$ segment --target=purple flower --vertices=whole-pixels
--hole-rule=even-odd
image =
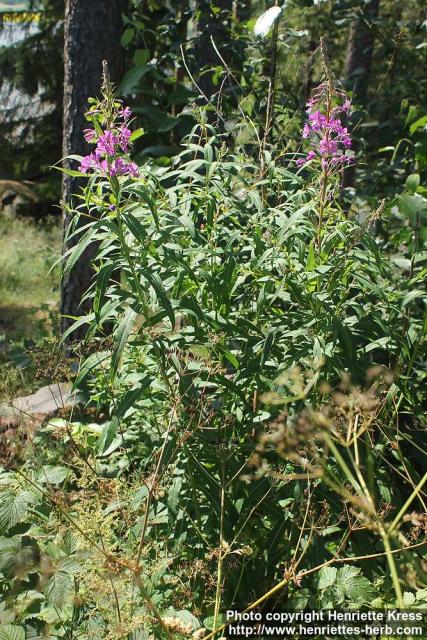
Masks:
[[[303,138],[309,138],[311,133],[311,129],[308,123],[305,123],[302,133]]]
[[[343,126],[340,120],[335,118],[331,118],[328,122],[328,127],[330,130],[335,132],[341,134],[344,130]]]
[[[131,130],[126,126],[122,126],[119,130],[119,132],[117,138],[119,144],[122,149],[125,153],[128,151],[129,144],[129,140],[132,134]]]
[[[104,159],[99,161],[98,160],[98,164],[97,168],[101,170],[103,172],[107,174],[110,172],[111,168],[111,167],[106,159]]]
[[[298,166],[303,166],[307,163],[316,158],[316,154],[314,151],[310,151],[307,155],[306,157],[297,159],[296,163],[297,163]]]
[[[297,159],[297,165],[301,167],[318,156],[321,158],[321,165],[324,171],[339,170],[345,165],[354,162],[354,157],[345,155],[345,150],[351,148],[352,140],[349,131],[343,124],[340,114],[348,113],[351,107],[351,102],[343,91],[337,90],[333,94],[339,98],[341,104],[332,108],[330,102],[329,87],[328,83],[323,83],[317,89],[314,95],[307,101],[308,113],[308,121],[304,125],[302,132],[302,138],[311,140],[312,150],[304,157]]]
[[[87,173],[91,171],[101,173],[108,177],[121,176],[139,177],[139,168],[135,163],[128,160],[127,156],[122,155],[128,153],[132,133],[127,123],[132,114],[131,110],[127,107],[123,108],[118,105],[114,112],[108,121],[109,123],[108,127],[99,135],[96,129],[92,128],[85,129],[83,133],[85,140],[89,143],[96,143],[95,151],[81,159],[80,168],[81,173]],[[98,113],[102,113],[102,109],[92,108],[87,115],[92,116]]]
[[[333,155],[337,153],[338,147],[338,141],[328,138],[322,138],[319,143],[319,150],[321,155],[324,156]]]
[[[352,104],[350,99],[346,98],[344,102],[341,107],[341,108],[344,113],[348,113],[350,111]]]
[[[82,173],[87,173],[89,170],[97,168],[98,164],[98,161],[96,156],[93,152],[83,158],[81,162],[79,167],[79,171]]]
[[[340,165],[351,164],[355,162],[355,160],[354,156],[347,156],[343,154],[338,156],[333,157],[331,161],[335,166]]]
[[[129,175],[133,177],[139,177],[139,170],[136,164],[132,162],[127,162],[122,158],[120,157],[113,161],[110,167],[110,175],[112,176],[125,175]]]
[[[133,177],[139,177],[139,169],[136,163],[132,162],[131,161],[128,165],[128,173]]]
[[[96,141],[96,137],[97,135],[95,130],[91,129],[88,128],[83,131],[86,142],[91,143],[95,142]]]
[[[313,131],[318,131],[322,129],[326,124],[327,123],[327,119],[325,115],[324,115],[319,111],[317,111],[313,113],[310,113],[309,118],[311,129]]]
[[[344,95],[346,94],[341,94],[344,98],[344,102],[334,107],[331,114],[336,115],[342,113],[347,114],[350,112],[352,105],[351,100]]]
[[[116,136],[112,132],[107,130],[100,137],[98,141],[97,149],[102,152],[109,156],[114,156],[116,152],[117,140]]]
[[[125,107],[120,111],[119,115],[126,121],[132,116],[132,112],[130,108],[129,107]]]
[[[110,175],[113,176],[119,175],[123,175],[126,173],[127,165],[127,164],[124,159],[119,157],[115,160],[113,162],[110,168]]]
[[[352,144],[352,140],[346,128],[344,128],[342,133],[341,140],[340,140],[345,147],[347,148],[351,148]]]

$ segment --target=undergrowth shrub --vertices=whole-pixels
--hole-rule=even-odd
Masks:
[[[44,624],[52,637],[112,638],[212,638],[222,636],[222,610],[263,608],[424,606],[421,549],[425,519],[414,510],[425,501],[423,470],[414,453],[421,448],[420,386],[412,381],[413,370],[422,370],[420,343],[424,331],[418,261],[406,282],[397,282],[387,254],[374,233],[382,205],[361,223],[340,208],[340,168],[347,163],[347,134],[338,118],[347,99],[335,85],[325,58],[325,82],[311,101],[308,133],[313,149],[301,159],[265,155],[260,173],[258,158],[233,154],[226,137],[204,120],[194,127],[172,167],[153,172],[143,167],[138,171],[124,155],[130,142],[129,115],[115,99],[105,77],[103,101],[91,108],[88,138],[97,146],[93,154],[80,161],[80,172],[90,172],[86,187],[70,206],[75,217],[87,220],[79,243],[67,256],[68,271],[90,243],[97,245],[90,314],[75,321],[87,325],[91,354],[82,361],[75,382],[107,416],[103,424],[60,419],[49,422],[35,435],[33,460],[24,468],[0,477],[6,493],[0,516],[3,583],[6,595],[3,620],[40,631]],[[22,604],[10,604],[15,592],[21,592]]]

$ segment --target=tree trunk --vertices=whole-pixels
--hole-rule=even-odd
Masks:
[[[102,61],[107,60],[113,82],[117,82],[121,78],[122,66],[122,51],[120,41],[122,30],[122,13],[126,8],[128,0],[65,0],[64,67],[63,143],[63,156],[74,154],[85,155],[89,152],[89,148],[83,137],[83,130],[87,125],[84,117],[88,98],[92,96],[100,96]],[[89,287],[93,273],[90,265],[96,248],[89,248],[79,259],[69,275],[64,277],[61,286],[61,328],[63,333],[74,321],[64,316],[78,316],[88,312],[88,304],[81,304],[81,299]],[[63,203],[70,203],[73,195],[79,193],[82,185],[82,179],[64,175],[63,184]],[[70,241],[66,240],[64,234],[64,253],[79,240],[77,236]],[[64,210],[63,220],[65,233],[71,221],[71,215]],[[73,334],[73,339],[82,339],[86,330],[82,327]],[[64,160],[64,167],[70,167],[70,162]],[[82,226],[85,222],[83,218],[77,225]]]
[[[352,22],[350,28],[346,62],[345,83],[348,89],[352,89],[355,102],[362,103],[365,101],[367,93],[369,74],[371,66],[375,39],[375,29],[374,24],[378,16],[380,0],[371,0],[359,10],[359,14]]]
[[[348,42],[344,86],[353,92],[353,103],[363,105],[366,103],[370,71],[372,62],[375,39],[375,28],[374,24],[378,16],[379,12],[380,0],[371,0],[366,4],[360,8],[357,16],[351,23]],[[351,166],[345,170],[343,180],[343,188],[354,187],[356,170],[355,166]]]

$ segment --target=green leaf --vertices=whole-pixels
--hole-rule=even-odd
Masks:
[[[129,139],[130,142],[132,143],[139,138],[144,135],[145,131],[143,128],[139,128],[132,132],[132,133]]]
[[[13,492],[6,492],[1,494],[0,513],[0,533],[3,533],[24,519],[30,506],[35,505],[38,501],[34,493],[27,491],[23,491],[15,495]]]
[[[273,332],[271,332],[267,337],[265,340],[262,352],[261,362],[260,366],[263,367],[265,363],[268,359],[270,355],[271,349],[274,341],[274,337],[275,337]]]
[[[121,39],[121,43],[123,47],[124,47],[131,43],[135,35],[135,29],[131,28],[127,28],[123,33]]]
[[[173,518],[174,518],[178,515],[179,507],[179,502],[180,494],[183,483],[183,476],[178,476],[174,479],[173,483],[168,492],[168,497],[167,504]]]
[[[173,328],[175,325],[175,315],[171,304],[168,296],[157,273],[151,273],[147,270],[144,275],[150,283],[155,291],[159,304],[162,306],[169,318]]]
[[[113,441],[117,433],[120,423],[117,417],[113,415],[113,417],[109,422],[105,424],[102,432],[99,438],[97,446],[98,455],[103,455]]]
[[[412,136],[418,129],[427,127],[427,115],[425,115],[410,125],[410,132]]]
[[[0,625],[0,640],[25,640],[25,630],[23,627],[9,624]]]
[[[190,611],[186,610],[175,610],[172,608],[169,609],[164,613],[168,616],[180,619],[185,625],[191,627],[191,631],[194,631],[200,628],[200,624],[198,620]]]
[[[134,64],[138,66],[144,66],[148,61],[150,57],[150,50],[148,49],[137,49],[134,54]]]
[[[109,352],[103,351],[99,352],[96,352],[92,354],[86,359],[82,365],[78,374],[74,382],[73,388],[77,389],[92,371],[101,364],[107,360],[110,356]]]
[[[169,96],[168,100],[169,104],[176,104],[174,105],[183,104],[188,104],[192,100],[196,99],[198,94],[190,89],[184,85],[180,84],[181,85],[174,85],[173,90]]]
[[[80,171],[54,166],[56,167],[52,167],[57,170],[66,175],[73,177],[83,177],[87,179],[88,175],[86,173],[78,172]]]
[[[114,377],[116,375],[122,354],[134,325],[137,315],[130,306],[125,312],[114,334],[113,350],[111,360],[111,372]]]
[[[91,225],[84,235],[79,239],[78,243],[67,252],[64,256],[66,259],[64,264],[62,278],[69,274],[76,263],[80,258],[89,245],[93,242],[96,233],[99,228],[95,225]]]
[[[350,565],[346,565],[338,570],[335,588],[339,596],[346,596],[350,601],[352,603],[360,604],[368,602],[373,598],[373,588],[369,580],[362,575],[360,575],[361,569]]]
[[[69,474],[69,469],[61,466],[57,466],[45,465],[40,471],[37,476],[37,482],[40,484],[47,484],[58,485],[65,481]]]
[[[402,214],[408,217],[413,224],[415,224],[417,220],[417,217],[423,218],[427,216],[427,200],[419,194],[415,193],[414,195],[404,194],[398,197],[399,208]]]
[[[415,289],[413,290],[408,292],[404,297],[402,301],[402,307],[405,307],[412,302],[417,299],[425,299],[427,295],[426,291],[422,289]]]
[[[226,359],[230,362],[235,369],[239,369],[239,362],[237,358],[229,351],[225,349],[221,349],[221,352]]]
[[[309,273],[315,269],[316,265],[316,255],[314,247],[314,241],[310,243],[310,244],[309,250],[307,258],[306,269]]]
[[[77,328],[85,324],[90,324],[95,317],[95,314],[91,314],[93,313],[81,317],[72,324],[64,333],[61,338],[61,343],[64,343],[67,337],[73,333]],[[68,318],[73,319],[73,317],[69,316],[63,316]]]
[[[320,589],[324,589],[331,586],[335,583],[337,575],[337,569],[331,566],[327,566],[322,568],[319,572],[318,587]]]
[[[140,196],[143,200],[148,206],[158,227],[159,222],[156,202],[149,190],[149,189],[139,184],[133,191]],[[129,214],[129,219],[132,218],[132,213]],[[134,220],[137,221],[136,217]]]
[[[118,93],[123,96],[129,95],[133,93],[136,93],[139,88],[140,83],[142,79],[152,68],[150,65],[144,64],[146,65],[134,67],[129,71],[125,75],[119,87]]]
[[[100,312],[104,301],[104,296],[108,286],[111,280],[111,277],[115,269],[115,265],[113,262],[109,262],[104,264],[98,272],[96,278],[96,287],[93,305],[93,309],[95,314],[99,317]]]
[[[141,243],[145,242],[147,236],[147,232],[145,228],[134,214],[134,212],[125,212],[123,215],[123,220],[128,228],[137,240]]]
[[[420,184],[420,175],[418,174],[412,174],[408,176],[406,180],[405,185],[408,191],[409,191],[413,194],[416,192]]]
[[[56,573],[51,577],[46,586],[45,590],[45,594],[50,605],[61,609],[66,603],[73,590],[73,580],[71,575],[64,571],[56,571]]]
[[[214,616],[208,616],[210,617],[206,617],[203,621],[203,627],[209,630],[212,630],[215,620]],[[220,614],[218,620],[216,621],[220,624],[221,624],[225,622],[225,616],[222,614]]]
[[[416,595],[416,602],[422,606],[425,606],[425,603],[427,603],[427,587],[423,589],[417,590]]]
[[[18,534],[16,536],[5,538],[0,538],[0,572],[9,579],[14,580],[19,574],[19,579],[24,581],[28,579],[28,575],[37,571],[39,564],[39,551],[36,545],[28,539]],[[0,607],[0,620],[1,618],[1,605]],[[26,522],[24,526],[28,526]],[[28,540],[28,544],[24,541]]]

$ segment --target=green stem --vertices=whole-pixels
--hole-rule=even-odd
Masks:
[[[403,597],[396,565],[393,555],[388,535],[384,529],[382,525],[379,527],[385,551],[390,572],[395,592],[398,605],[400,609],[404,609]]]
[[[128,263],[140,302],[143,308],[144,317],[147,318],[148,312],[148,307],[145,300],[145,293],[142,288],[132,256],[124,234],[120,206],[120,194],[116,191],[111,183],[110,184],[116,200],[116,206],[118,237],[123,253]]]
[[[221,602],[223,572],[223,561],[225,556],[225,552],[223,553],[224,527],[225,494],[224,479],[224,467],[223,465],[222,474],[221,499],[220,531],[219,551],[217,579],[214,616],[213,627],[213,637],[215,638],[217,629]]]

